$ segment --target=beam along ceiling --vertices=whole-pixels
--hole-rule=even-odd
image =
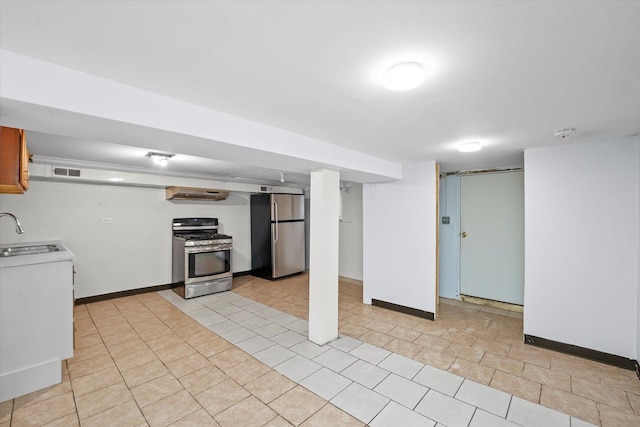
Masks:
[[[570,142],[639,133],[640,125],[640,2],[630,1],[268,1],[4,1],[0,2],[0,48],[325,142],[401,164],[437,159],[444,171],[522,164],[523,149],[567,142],[553,136],[557,128],[576,127]],[[34,121],[31,149],[35,155],[147,168],[146,159],[131,160],[132,147],[101,140],[81,140],[42,133]],[[259,180],[277,181],[287,165],[272,169],[227,162],[213,154],[186,162],[174,171],[247,178],[255,170]],[[392,91],[381,86],[381,72],[402,61],[418,62],[426,71],[426,82],[411,91]],[[469,141],[480,141],[484,150],[474,153],[459,153],[456,146]],[[305,174],[291,174],[292,180],[305,184]],[[0,113],[2,124],[11,125],[10,118]]]

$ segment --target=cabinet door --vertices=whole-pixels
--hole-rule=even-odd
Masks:
[[[24,130],[20,130],[20,161],[19,159],[20,166],[19,183],[25,192],[29,187],[28,177],[29,179],[29,153],[27,147],[26,136]]]
[[[26,141],[23,130],[5,127],[0,127],[0,193],[7,193],[20,194],[25,192],[28,187],[28,154],[26,146]]]

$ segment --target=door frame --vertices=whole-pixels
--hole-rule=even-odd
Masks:
[[[453,175],[457,175],[461,177],[465,175],[488,174],[514,172],[524,172],[524,165],[517,167],[495,168],[460,171],[444,172],[438,174],[437,197],[436,203],[438,215],[437,220],[437,236],[436,240],[437,248],[437,264],[436,307],[439,301],[441,284],[440,283],[441,276],[440,263],[443,259],[440,253],[440,248],[442,241],[442,237],[439,231],[442,224],[442,217],[439,209],[440,205],[440,198],[442,195],[440,188],[441,180],[447,176]],[[459,228],[456,236],[457,244],[457,256],[455,263],[457,270],[457,276],[455,283],[456,294],[459,300],[461,299],[461,229]],[[460,227],[461,207],[460,201],[455,212],[457,221]],[[461,190],[459,186],[457,195],[460,196]],[[454,213],[449,210],[449,214]]]

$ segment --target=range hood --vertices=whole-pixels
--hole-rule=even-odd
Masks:
[[[166,188],[166,200],[207,200],[218,201],[226,199],[229,195],[229,191],[225,190],[188,187],[177,186],[171,186]]]

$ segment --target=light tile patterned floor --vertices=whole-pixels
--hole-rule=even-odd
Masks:
[[[594,403],[599,419],[589,421],[609,427],[639,425],[640,418],[633,411],[640,411],[638,381],[625,371],[495,339],[514,328],[507,315],[458,304],[442,304],[442,318],[433,323],[361,304],[361,287],[348,282],[340,283],[340,328],[345,337],[321,347],[306,340],[307,276],[302,275],[272,283],[248,276],[235,279],[234,291],[186,301],[167,291],[160,294],[146,294],[76,307],[76,356],[65,363],[63,383],[0,405],[0,426],[43,425],[189,425],[255,426],[302,425],[408,425],[488,426],[517,425],[574,426],[588,425],[575,418],[530,402],[536,402],[588,420]],[[492,370],[487,383],[473,368],[473,364]],[[569,375],[569,388],[563,378],[548,374],[553,371]],[[457,370],[474,373],[465,379]],[[622,404],[625,395],[628,408]],[[453,356],[448,366],[440,369]]]
[[[461,384],[451,383],[445,388],[447,374],[453,374],[507,393],[524,400],[542,405],[601,426],[640,426],[640,382],[634,372],[587,360],[523,344],[522,313],[441,298],[438,320],[430,321],[362,304],[362,286],[357,282],[346,279],[340,282],[339,311],[339,333],[347,336],[439,369],[437,374],[432,369],[429,385],[452,397]],[[308,275],[299,275],[286,280],[272,282],[248,276],[239,278],[236,282],[235,292],[298,317],[307,318],[308,308]],[[359,358],[376,366],[384,353],[370,354],[361,347]],[[348,376],[358,372],[352,368],[341,374]]]

